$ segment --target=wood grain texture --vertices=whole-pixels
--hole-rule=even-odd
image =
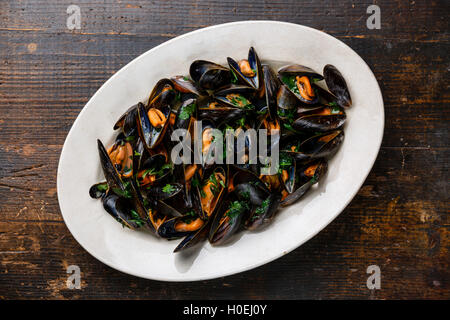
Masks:
[[[82,20],[81,29],[71,31],[66,28],[67,8],[73,1],[11,1],[0,1],[0,244],[0,299],[23,298],[43,299],[68,298],[129,298],[134,299],[231,298],[320,299],[335,298],[386,299],[427,298],[450,299],[449,253],[449,114],[446,108],[450,100],[449,79],[449,4],[444,1],[375,1],[381,7],[381,30],[368,30],[366,8],[374,1],[229,1],[225,0],[195,1],[75,1],[81,8]],[[314,238],[290,254],[257,269],[225,278],[186,284],[147,281],[120,273],[100,263],[80,247],[64,225],[57,202],[56,187],[56,170],[62,144],[79,111],[105,80],[138,55],[175,36],[209,25],[247,19],[282,20],[306,25],[325,31],[349,45],[369,64],[380,84],[385,102],[386,123],[383,144],[375,166],[357,196],[340,216]],[[383,289],[373,291],[366,288],[366,268],[373,263],[381,267]],[[69,290],[66,286],[66,267],[72,264],[78,264],[82,271],[82,290]]]

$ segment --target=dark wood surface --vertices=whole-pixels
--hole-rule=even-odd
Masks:
[[[145,299],[220,298],[328,299],[357,298],[363,299],[450,298],[449,253],[449,99],[449,3],[443,0],[375,1],[381,8],[381,30],[368,30],[366,9],[374,1],[231,1],[225,0],[195,1],[112,1],[25,1],[0,1],[0,299],[117,298]],[[81,248],[71,235],[63,222],[57,202],[56,173],[59,156],[65,138],[79,111],[105,80],[138,55],[167,40],[198,28],[226,22],[247,19],[263,19],[287,21],[307,25],[329,33],[352,47],[369,65],[378,79],[384,97],[386,118],[384,140],[375,166],[357,196],[338,218],[311,240],[291,253],[271,263],[247,272],[215,280],[192,283],[167,283],[144,280],[118,272],[102,264]],[[82,273],[82,290],[68,290],[66,268],[72,264],[80,265]],[[81,7],[81,29],[71,31],[66,28],[67,8],[72,3]],[[366,268],[373,263],[382,269],[381,290],[368,290]]]

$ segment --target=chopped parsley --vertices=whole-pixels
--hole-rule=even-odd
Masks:
[[[226,214],[230,219],[234,219],[250,208],[246,202],[238,201],[234,201],[230,203],[229,208]]]
[[[162,188],[162,191],[165,193],[169,193],[167,194],[173,193],[176,189],[173,185],[167,184]]]
[[[139,215],[135,210],[131,210],[130,212],[132,217],[133,218],[128,220],[131,222],[134,222],[139,228],[143,226],[144,224],[144,222]]]
[[[257,219],[263,214],[266,212],[270,203],[270,198],[267,198],[267,199],[263,201],[259,207],[255,210],[254,214],[251,219],[253,221]]]
[[[103,192],[107,191],[108,187],[108,184],[106,183],[100,183],[102,184],[98,184],[96,188],[98,189],[96,190]]]
[[[136,140],[135,139],[135,136],[131,135],[125,138],[125,140],[129,142],[132,141]]]
[[[194,103],[184,106],[180,109],[179,118],[182,120],[186,120],[192,115],[196,108],[196,104]]]
[[[127,198],[132,198],[131,183],[130,181],[127,181],[123,183],[124,187],[124,190],[119,189],[121,188],[115,188],[117,187],[112,188],[114,193],[122,197]]]

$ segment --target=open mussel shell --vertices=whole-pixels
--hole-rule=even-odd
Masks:
[[[106,195],[108,188],[108,184],[105,180],[105,182],[100,182],[93,185],[91,187],[89,190],[89,195],[94,199],[98,199],[102,198]]]
[[[319,132],[325,132],[335,130],[341,128],[344,124],[346,120],[346,115],[343,109],[336,107],[323,107],[323,108],[310,111],[303,113],[292,123],[292,127],[296,130],[302,131]]]
[[[228,174],[224,167],[220,166],[214,168],[206,169],[203,175],[203,178],[199,185],[196,188],[198,199],[200,199],[201,211],[200,215],[204,220],[208,219],[213,216],[221,202],[226,192],[227,180]],[[199,174],[195,174],[197,181]]]
[[[249,86],[257,90],[259,89],[262,82],[262,77],[261,64],[255,49],[251,47],[248,53],[248,59],[237,62],[233,59],[229,57],[227,59],[230,68],[236,76],[239,82],[247,86]],[[240,63],[245,64],[245,69],[240,67]]]
[[[348,89],[347,84],[344,78],[337,68],[333,65],[327,64],[323,70],[325,81],[331,93],[337,98],[337,102],[340,106],[345,107],[350,107],[352,103],[351,97]]]
[[[248,203],[239,200],[234,193],[230,193],[220,205],[219,209],[212,222],[209,234],[209,242],[214,245],[220,245],[225,243],[240,229],[241,223],[248,213],[249,209]]]
[[[100,161],[105,178],[108,184],[109,188],[118,188],[124,191],[125,187],[119,173],[113,164],[102,142],[98,138],[97,142],[100,159]]]
[[[254,93],[254,89],[250,87],[246,86],[238,85],[231,85],[220,90],[215,93],[215,98],[222,103],[228,105],[232,107],[241,109],[246,110],[252,110],[256,108],[252,103],[247,97],[251,94]]]
[[[198,116],[200,120],[205,119],[210,119],[214,121],[220,127],[222,123],[228,123],[235,120],[242,118],[245,114],[245,110],[226,104],[217,100],[213,100],[202,107],[198,109]]]
[[[323,159],[317,159],[304,163],[297,169],[297,173],[298,187],[293,193],[289,194],[282,200],[280,204],[284,207],[292,204],[298,200],[316,183],[326,174],[328,167],[327,160]]]
[[[302,102],[305,104],[312,105],[316,104],[320,100],[316,90],[314,86],[312,86],[313,82],[322,80],[323,76],[319,74],[310,68],[300,65],[290,65],[279,69],[278,73],[280,81]],[[299,90],[297,83],[300,79],[297,81],[297,78],[302,78],[306,76],[305,83],[303,84],[305,92],[310,92],[309,97],[305,97]]]
[[[138,217],[133,217],[132,212],[134,207],[132,203],[129,199],[124,198],[112,193],[103,198],[103,206],[106,211],[114,218],[119,222],[131,229],[137,229],[141,227],[145,223]]]
[[[137,113],[137,104],[129,108],[118,120],[115,124],[113,128],[115,130],[122,128],[122,130],[125,136],[126,137],[135,135],[137,131],[136,123]]]
[[[198,215],[192,214],[187,214],[182,216],[172,218],[167,220],[161,224],[158,230],[158,235],[162,237],[162,238],[173,239],[181,238],[196,232],[202,228],[205,223]]]
[[[192,79],[201,89],[208,90],[215,90],[226,85],[230,83],[231,77],[229,69],[215,63],[203,60],[196,60],[191,64],[189,73]]]
[[[249,230],[256,230],[260,228],[269,224],[274,218],[279,207],[281,196],[279,193],[271,193],[259,206],[253,206],[252,210],[249,216],[246,220],[244,224],[245,228]]]
[[[151,123],[145,107],[140,103],[138,106],[138,110],[137,125],[139,136],[143,143],[145,148],[149,151],[157,146],[161,141],[168,127],[169,123],[169,119],[171,112],[170,107],[166,105],[158,109],[165,117],[165,121],[163,125],[159,128],[153,127]]]
[[[147,112],[149,108],[153,108],[160,109],[164,106],[171,105],[176,97],[176,91],[175,93],[173,82],[169,79],[165,78],[158,81],[152,90],[150,94],[146,108]]]
[[[340,130],[333,131],[319,134],[311,137],[305,140],[297,147],[293,148],[289,147],[289,143],[281,150],[290,154],[297,160],[302,160],[319,158],[324,157],[329,157],[336,153],[344,139],[344,132]]]

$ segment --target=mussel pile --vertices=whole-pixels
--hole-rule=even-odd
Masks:
[[[116,122],[113,129],[118,131],[114,142],[107,150],[101,141],[97,140],[101,166],[106,180],[93,185],[89,191],[91,197],[102,201],[104,209],[124,226],[133,229],[146,230],[166,239],[182,239],[174,251],[178,252],[207,239],[214,245],[223,244],[241,229],[256,230],[269,224],[281,208],[297,201],[327,173],[327,159],[336,153],[344,138],[343,126],[346,120],[345,108],[351,107],[351,99],[347,85],[341,73],[333,65],[326,65],[321,74],[305,66],[294,64],[282,67],[276,72],[267,64],[261,62],[253,46],[246,59],[236,60],[229,58],[226,66],[203,60],[194,60],[189,69],[189,76],[177,76],[159,80],[151,91],[148,101],[131,106]],[[261,175],[264,161],[254,161],[245,153],[238,164],[222,164],[201,162],[175,163],[171,157],[175,144],[170,135],[177,129],[185,129],[191,134],[196,120],[201,120],[201,150],[204,155],[213,141],[212,130],[233,130],[265,129],[271,145],[279,144],[279,164],[274,175]],[[246,147],[259,142],[247,138]],[[272,132],[279,132],[275,139]]]

